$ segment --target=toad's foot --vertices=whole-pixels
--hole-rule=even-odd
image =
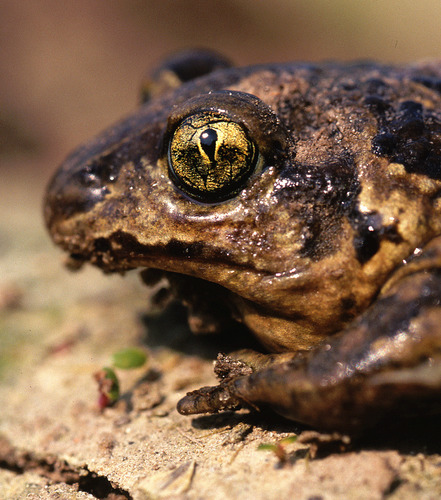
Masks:
[[[249,352],[246,364],[252,367],[253,373],[237,372],[236,376],[227,376],[217,387],[206,387],[189,394],[178,403],[178,411],[184,415],[236,409],[242,406],[257,408],[267,405],[291,419],[321,428],[349,432],[373,425],[384,418],[397,418],[408,415],[423,415],[432,412],[441,412],[441,273],[437,268],[405,276],[393,283],[370,309],[357,321],[341,333],[308,353],[281,362],[274,356],[266,363],[260,354],[257,364],[252,364]]]

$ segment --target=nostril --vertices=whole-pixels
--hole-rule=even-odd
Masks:
[[[89,223],[94,225],[94,218],[93,211],[112,191],[120,176],[120,171],[123,165],[126,165],[128,157],[132,158],[131,143],[118,140],[114,133],[105,132],[87,145],[78,148],[69,155],[53,176],[47,188],[44,204],[44,216],[46,225],[54,240],[61,245],[65,242],[71,246],[69,239],[71,232],[75,233],[81,222],[76,218],[81,218],[83,214],[90,214]],[[122,126],[121,133],[126,131],[126,127]],[[74,255],[72,262],[76,259]]]
[[[114,158],[112,158],[112,154],[109,154],[96,159],[90,163],[87,164],[77,172],[77,180],[81,186],[88,188],[93,188],[93,189],[105,187],[108,183],[113,183],[118,179],[119,167],[115,166]]]
[[[89,165],[85,167],[76,173],[77,180],[81,186],[88,188],[96,188],[101,187],[101,181],[100,179]]]

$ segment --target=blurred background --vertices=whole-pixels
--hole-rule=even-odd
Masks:
[[[140,320],[147,308],[147,288],[142,286],[136,272],[126,277],[106,276],[89,265],[80,273],[68,273],[62,266],[62,252],[53,246],[45,230],[42,218],[43,193],[51,174],[72,149],[135,108],[137,104],[141,79],[167,55],[182,48],[201,47],[215,49],[240,65],[270,62],[369,59],[395,63],[431,58],[441,59],[441,0],[38,0],[0,0],[0,409],[0,424],[22,422],[25,432],[7,431],[17,443],[33,434],[32,424],[44,426],[55,418],[58,423],[31,441],[46,450],[47,441],[65,443],[68,421],[84,410],[71,410],[79,394],[85,399],[90,390],[91,373],[108,361],[110,354],[145,337],[146,327]],[[161,343],[173,336],[181,338],[183,329],[179,324],[174,330],[170,327],[161,327]],[[81,444],[90,431],[80,430],[71,441]],[[180,362],[172,355],[162,366],[176,367]],[[165,441],[180,446],[173,423],[173,436]],[[21,378],[20,385],[7,387],[9,381]],[[81,456],[86,456],[89,444],[85,443]],[[212,373],[207,361],[205,373]]]
[[[68,336],[76,321],[83,321],[102,309],[96,296],[102,293],[117,305],[123,302],[122,295],[125,285],[132,297],[139,295],[134,286],[118,277],[110,279],[89,266],[78,274],[67,273],[61,266],[61,251],[53,247],[45,231],[42,219],[42,202],[44,190],[50,176],[70,150],[137,107],[140,81],[145,74],[171,52],[195,46],[216,49],[240,65],[293,60],[372,59],[393,63],[441,57],[441,0],[163,0],[34,0],[30,1],[0,0],[0,381],[3,367],[15,359],[27,364],[41,352],[41,341],[51,335]],[[79,297],[94,299],[85,302],[89,309],[66,313],[67,303],[78,304]],[[106,311],[97,320],[100,329],[110,314]],[[136,317],[128,311],[134,301],[130,298],[127,315]],[[138,276],[133,281],[138,287]]]
[[[288,0],[34,0],[30,1],[0,0],[0,340],[0,359],[7,339],[18,338],[18,313],[1,315],[21,303],[33,310],[45,304],[53,308],[53,300],[60,300],[60,308],[75,288],[91,290],[102,275],[81,273],[83,281],[62,271],[60,251],[54,249],[43,227],[42,214],[43,192],[51,174],[71,150],[137,107],[141,78],[167,55],[182,48],[205,47],[220,51],[239,65],[293,60],[374,59],[393,63],[441,57],[441,0],[316,0],[310,1]],[[29,317],[23,317],[22,332],[31,331]],[[41,325],[32,329],[36,337],[46,329]],[[106,277],[102,287],[109,287]]]
[[[56,0],[34,0],[27,2],[0,0],[0,165],[3,175],[12,172],[12,182],[17,179],[17,172],[24,169],[31,177],[21,178],[20,183],[31,182],[32,175],[42,182],[71,149],[134,108],[137,104],[139,83],[144,74],[170,52],[194,46],[212,48],[224,53],[239,65],[295,60],[352,59],[367,58],[396,63],[441,56],[441,0],[316,0],[307,2],[294,0],[78,0],[71,2]],[[3,177],[3,189],[7,178]]]

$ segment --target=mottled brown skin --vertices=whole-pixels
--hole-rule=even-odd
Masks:
[[[268,404],[294,420],[327,429],[350,431],[368,426],[387,416],[441,412],[441,62],[391,68],[375,64],[284,64],[235,69],[209,53],[183,55],[167,62],[143,91],[149,99],[136,112],[69,156],[48,187],[45,205],[45,220],[54,241],[70,254],[72,263],[90,262],[109,272],[138,268],[162,269],[198,317],[198,296],[203,303],[199,325],[208,330],[229,308],[257,337],[270,352],[285,353],[267,358],[242,352],[243,372],[234,361],[220,361],[221,385],[192,392],[179,403],[179,412],[187,414]],[[175,129],[186,115],[220,109],[245,129],[261,153],[261,167],[234,192],[222,192],[222,201],[194,199],[177,186],[168,166],[167,148]],[[187,275],[191,296],[186,296],[183,275]]]

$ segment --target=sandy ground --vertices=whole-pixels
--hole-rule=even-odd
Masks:
[[[226,348],[221,339],[191,336],[186,327],[182,311],[175,307],[161,313],[149,306],[149,290],[141,285],[136,273],[123,277],[108,277],[89,267],[73,275],[61,267],[62,256],[51,245],[39,220],[43,180],[27,175],[34,191],[23,189],[22,175],[8,181],[8,192],[2,192],[0,230],[2,278],[0,284],[1,317],[0,456],[0,498],[220,498],[309,498],[438,498],[441,494],[441,461],[439,442],[434,441],[437,424],[432,422],[432,430],[421,428],[426,424],[378,438],[376,431],[361,443],[330,447],[321,444],[315,457],[316,447],[302,441],[284,445],[285,464],[273,452],[257,450],[260,443],[276,443],[288,436],[300,433],[300,441],[308,440],[308,432],[271,414],[230,414],[192,418],[181,417],[175,410],[176,401],[189,390],[215,381],[210,368],[216,352]],[[119,403],[101,413],[97,407],[97,390],[93,374],[108,363],[113,352],[128,346],[141,346],[148,354],[148,365],[130,372],[119,371],[123,397]]]
[[[182,310],[176,306],[161,312],[150,305],[151,291],[140,283],[137,273],[108,277],[91,268],[71,274],[62,267],[63,256],[49,241],[41,217],[42,194],[51,172],[72,147],[135,106],[139,77],[165,53],[191,45],[214,47],[243,64],[273,60],[366,57],[403,60],[439,55],[440,43],[435,9],[439,2],[424,2],[430,9],[402,0],[379,10],[377,2],[346,3],[364,7],[365,11],[342,8],[346,2],[319,2],[309,11],[302,2],[280,1],[263,4],[258,17],[254,2],[213,2],[213,8],[201,10],[201,2],[114,1],[104,7],[102,2],[88,0],[66,3],[55,0],[29,2],[0,1],[0,72],[0,324],[0,499],[153,499],[157,498],[308,499],[438,499],[441,495],[441,445],[439,419],[415,422],[399,429],[375,429],[361,440],[341,444],[268,413],[243,413],[191,418],[178,415],[174,405],[188,391],[215,381],[211,364],[217,353],[232,348],[225,338],[191,336]],[[129,346],[139,346],[148,354],[148,364],[132,372],[119,372],[123,398],[113,407],[99,412],[94,372],[109,364],[113,352]],[[261,443],[275,444],[292,435],[300,436],[295,443],[281,444],[283,461],[272,452],[257,450]]]
[[[308,444],[308,431],[268,413],[251,414],[247,412],[192,418],[180,416],[175,409],[176,402],[189,390],[213,383],[212,362],[217,352],[228,349],[225,339],[214,337],[193,337],[186,328],[184,311],[174,306],[160,313],[149,305],[150,290],[142,286],[136,272],[125,276],[104,276],[97,270],[89,268],[71,274],[61,266],[63,256],[51,244],[40,221],[41,202],[44,180],[36,170],[25,175],[18,166],[1,194],[0,219],[0,305],[1,354],[0,359],[0,498],[134,498],[214,498],[297,499],[372,498],[439,498],[441,494],[441,448],[437,421],[415,423],[403,430],[374,430],[362,440],[344,445]],[[98,412],[95,372],[110,363],[111,355],[123,347],[138,346],[147,351],[148,364],[133,371],[120,371],[122,398],[114,407]],[[293,434],[300,435],[297,442],[284,445],[284,463],[273,452],[257,450],[260,443],[276,443]]]

